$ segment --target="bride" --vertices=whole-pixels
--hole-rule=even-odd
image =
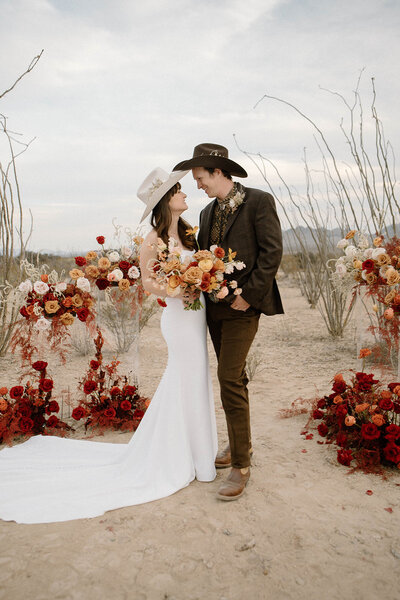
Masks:
[[[96,517],[109,510],[151,501],[168,496],[190,484],[195,478],[200,481],[212,481],[216,475],[214,462],[217,450],[216,426],[207,352],[205,310],[183,310],[190,298],[179,295],[173,298],[167,298],[161,319],[161,329],[168,348],[168,363],[151,403],[135,434],[126,445],[66,439],[48,436],[35,436],[22,444],[0,451],[0,519],[23,523],[42,523]],[[194,254],[195,238],[186,235],[188,225],[181,217],[187,206],[179,181],[187,172],[175,172],[170,175],[158,167],[150,173],[138,190],[138,197],[147,205],[141,221],[152,212],[151,221],[153,228],[144,241],[141,252],[141,272],[145,289],[160,296],[165,295],[162,289],[156,288],[149,278],[148,261],[156,256],[155,243],[158,237],[167,242],[169,237],[175,238],[181,249],[182,256]]]

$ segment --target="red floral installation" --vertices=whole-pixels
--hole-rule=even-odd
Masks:
[[[0,443],[11,445],[13,441],[30,437],[34,435],[57,435],[65,436],[66,432],[74,429],[57,416],[60,410],[59,403],[52,398],[54,382],[46,375],[47,361],[36,361],[31,365],[38,379],[35,387],[29,380],[23,385],[17,385],[10,388],[0,387]]]
[[[83,398],[78,406],[73,409],[72,416],[76,421],[84,420],[85,430],[91,429],[101,433],[108,429],[127,431],[135,431],[139,425],[150,403],[149,399],[140,396],[136,386],[130,385],[126,376],[119,375],[117,371],[119,361],[113,361],[107,365],[103,365],[102,348],[104,341],[100,329],[94,341],[96,349],[95,360],[90,361],[88,370],[83,380],[79,383],[83,393]]]

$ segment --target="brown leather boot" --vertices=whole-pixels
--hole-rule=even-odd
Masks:
[[[220,487],[217,493],[217,498],[221,500],[228,501],[232,501],[238,499],[242,495],[244,491],[250,476],[250,467],[240,469],[232,468],[231,472],[227,479]]]
[[[220,469],[225,468],[231,467],[231,455],[229,443],[222,451],[217,454],[215,461],[215,467]],[[250,457],[251,457],[253,453],[253,449],[251,447],[250,449]]]

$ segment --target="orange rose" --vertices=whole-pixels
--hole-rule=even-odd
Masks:
[[[108,258],[104,257],[101,257],[98,261],[98,266],[100,270],[105,271],[111,266],[111,263]]]
[[[218,259],[214,261],[214,267],[216,270],[224,272],[225,268],[225,264],[222,260]]]
[[[40,276],[42,282],[47,283],[48,281],[48,275],[46,274],[42,274],[41,277]]]
[[[338,395],[334,397],[333,401],[335,404],[339,404],[343,402],[343,400],[342,396]]]
[[[61,315],[60,320],[63,324],[67,326],[71,325],[74,321],[75,320],[72,314],[70,313],[63,313],[65,314]]]
[[[189,284],[198,284],[202,281],[203,272],[200,268],[196,267],[191,267],[186,270],[186,271],[182,276],[182,281]]]
[[[362,412],[367,409],[368,409],[369,405],[368,403],[363,403],[355,406],[355,411],[358,413]]]
[[[370,273],[366,273],[365,278],[367,284],[371,285],[375,284],[377,280],[377,276],[373,273],[372,272]]]
[[[76,280],[80,277],[84,277],[84,273],[82,270],[78,269],[73,269],[69,272],[70,278]]]
[[[348,415],[345,419],[345,425],[348,426],[352,426],[356,423],[356,419],[352,416]]]
[[[8,392],[8,388],[6,387],[1,387],[0,390],[0,394],[3,395],[7,394]]]
[[[394,312],[392,308],[389,308],[384,311],[384,315],[385,319],[390,320],[392,320],[394,317]]]
[[[361,349],[360,350],[359,357],[360,359],[368,357],[373,352],[368,348],[363,348]]]
[[[1,412],[5,412],[7,409],[8,405],[7,401],[3,398],[0,398],[0,410]]]
[[[46,313],[50,314],[54,314],[55,313],[59,310],[60,306],[57,300],[50,300],[45,302],[45,309]]]
[[[372,416],[372,421],[375,425],[379,427],[383,425],[385,422],[384,416],[380,414],[376,414]]]
[[[95,279],[100,275],[100,271],[98,267],[94,265],[88,265],[86,268],[85,272],[87,276]]]
[[[72,305],[75,307],[81,307],[83,304],[83,300],[81,295],[77,294],[75,294],[72,298]]]
[[[177,275],[173,275],[169,277],[168,282],[168,286],[173,289],[178,287],[180,285],[181,281],[179,276]]]
[[[392,394],[391,392],[387,390],[385,390],[381,391],[381,395],[380,393],[382,399],[390,399],[392,398]]]
[[[375,238],[374,237],[373,244],[376,247],[380,247],[382,243],[383,239],[381,236],[379,236]]]
[[[389,268],[386,272],[385,276],[387,281],[388,286],[389,285],[394,285],[400,282],[400,275],[398,271],[393,268]]]
[[[122,279],[118,282],[118,286],[121,290],[125,291],[130,288],[130,284],[128,280],[126,279]]]
[[[398,395],[399,397],[400,393],[400,386],[396,386],[393,390],[394,394]],[[1,394],[1,389],[0,392]]]
[[[354,238],[354,236],[356,232],[356,230],[351,230],[350,232],[346,234],[345,238],[346,240]]]
[[[338,383],[344,381],[344,378],[342,374],[340,373],[339,373],[335,375],[333,379],[335,383]]]
[[[97,259],[98,256],[96,252],[94,251],[88,251],[85,257],[87,261],[91,261]]]
[[[68,308],[72,306],[72,298],[69,296],[67,296],[62,302],[63,305]]]

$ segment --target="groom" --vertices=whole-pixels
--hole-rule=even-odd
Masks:
[[[282,255],[282,234],[273,196],[260,190],[245,187],[239,183],[232,181],[232,176],[247,177],[247,173],[240,165],[229,159],[227,148],[216,144],[204,143],[194,147],[193,157],[176,165],[173,170],[191,170],[198,188],[203,190],[212,201],[201,212],[198,240],[201,249],[206,249],[215,244],[223,248],[227,254],[230,248],[236,253],[236,259],[245,262],[245,268],[235,273],[233,277],[239,283],[235,294],[230,294],[220,302],[214,303],[207,298],[207,322],[218,361],[218,375],[222,403],[226,416],[229,444],[225,450],[216,456],[216,468],[232,467],[230,474],[218,491],[217,497],[222,500],[235,500],[241,496],[249,479],[250,473],[251,438],[248,391],[247,386],[248,380],[245,369],[246,358],[257,331],[260,314],[272,315],[284,312],[275,278]]]

